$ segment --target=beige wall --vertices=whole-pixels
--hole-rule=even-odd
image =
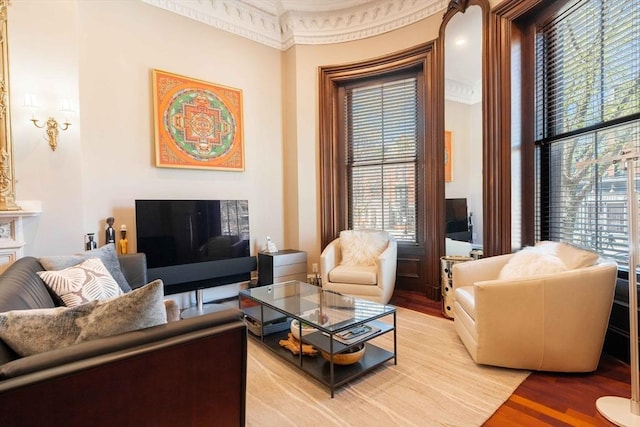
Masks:
[[[285,174],[288,179],[295,179],[297,183],[296,189],[298,220],[285,222],[285,235],[290,236],[298,236],[298,241],[288,240],[289,245],[300,248],[308,252],[309,263],[319,262],[320,248],[320,207],[318,127],[318,67],[348,63],[377,57],[433,40],[437,38],[442,15],[437,14],[419,22],[398,30],[378,36],[356,41],[330,45],[308,46],[294,46],[285,53],[287,64],[294,62],[296,71],[289,76],[295,81],[295,93],[287,92],[285,101],[288,105],[293,98],[296,109],[296,121],[287,120],[286,145],[296,145],[297,160],[285,163]],[[291,123],[295,123],[295,130],[290,129]],[[294,83],[289,83],[287,87],[293,87]]]
[[[77,105],[79,90],[77,7],[75,1],[46,2],[25,1],[11,2],[8,11],[11,107],[17,200],[36,200],[41,202],[46,213],[36,218],[27,218],[24,225],[27,254],[44,253],[82,249],[84,228],[83,169],[81,130],[77,115],[68,115],[73,124],[69,130],[60,134],[58,151],[52,152],[45,138],[45,130],[35,128],[30,120],[31,112],[23,107],[24,93],[38,94],[41,107],[37,117],[44,122],[51,115],[61,121],[65,118],[59,110],[59,99],[64,98],[73,99]]]
[[[83,249],[84,233],[97,232],[102,243],[105,217],[114,215],[117,228],[123,223],[128,226],[131,251],[135,250],[134,199],[155,198],[249,199],[253,253],[263,246],[268,234],[279,246],[284,242],[282,76],[281,52],[137,1],[44,1],[22,0],[9,6],[11,86],[17,198],[21,200],[40,200],[44,209],[40,217],[26,220],[27,244],[25,253],[35,255],[67,253]],[[234,172],[157,168],[153,164],[153,133],[150,71],[155,68],[237,88],[243,90],[246,167],[245,172]],[[70,131],[60,133],[58,150],[52,153],[44,139],[44,130],[35,128],[29,120],[29,114],[21,106],[24,93],[39,94],[44,107],[38,116],[61,115],[56,110],[59,97],[72,97],[79,107]]]
[[[442,15],[438,14],[407,27],[367,39],[331,45],[297,46],[282,52],[137,1],[99,0],[86,1],[66,0],[54,1],[20,0],[9,7],[12,106],[18,200],[42,200],[43,212],[38,218],[27,220],[27,253],[34,255],[66,253],[82,249],[86,232],[97,232],[101,242],[105,217],[116,216],[116,227],[125,222],[130,231],[129,242],[135,242],[134,199],[139,198],[234,198],[249,199],[253,253],[262,247],[268,234],[279,247],[298,248],[309,252],[309,264],[317,262],[320,254],[319,223],[318,67],[352,62],[380,56],[436,39]],[[227,172],[156,168],[153,164],[153,137],[150,70],[154,68],[243,89],[246,172]],[[61,133],[58,151],[52,153],[43,138],[44,130],[34,128],[21,104],[24,93],[37,93],[52,106],[38,115],[54,114],[59,97],[72,97],[79,107],[69,131]]]

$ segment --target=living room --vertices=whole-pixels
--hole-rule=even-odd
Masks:
[[[129,242],[135,242],[134,200],[159,198],[208,199],[248,199],[251,216],[252,253],[263,248],[267,235],[282,248],[296,248],[307,251],[309,260],[318,260],[320,249],[318,234],[318,172],[317,126],[308,126],[317,122],[317,66],[378,56],[436,38],[442,14],[438,13],[418,23],[384,35],[338,45],[296,46],[283,52],[141,2],[65,2],[24,1],[9,6],[11,106],[17,200],[40,200],[43,214],[25,221],[26,255],[63,254],[83,248],[86,234],[94,231],[101,241],[107,216],[116,218],[116,227],[127,224]],[[245,168],[243,172],[208,171],[154,167],[151,74],[153,68],[242,89],[244,112]],[[59,135],[59,147],[52,153],[43,135],[30,121],[33,111],[23,107],[24,94],[37,94],[41,107],[37,117],[60,117],[59,100],[68,97],[78,108],[68,116],[71,126]]]
[[[25,255],[39,256],[75,253],[85,247],[86,233],[95,233],[101,246],[106,217],[116,217],[116,228],[126,224],[131,252],[135,252],[135,199],[248,199],[251,216],[251,254],[263,249],[268,235],[281,248],[296,248],[307,252],[309,267],[319,261],[322,245],[321,228],[318,67],[379,57],[437,39],[447,1],[431,2],[423,19],[383,34],[352,41],[314,45],[297,44],[284,50],[218,29],[141,1],[59,1],[25,0],[12,2],[9,8],[10,78],[11,116],[17,201],[40,208],[41,214],[24,219]],[[241,89],[243,98],[244,171],[234,171],[157,168],[154,163],[152,68]],[[33,127],[32,116],[44,121],[48,116],[64,119],[72,125],[59,133],[57,150],[50,150],[44,131]],[[40,107],[36,112],[22,106],[26,94],[37,94]],[[76,112],[59,112],[60,99],[70,99]],[[507,238],[488,251],[498,253]],[[491,1],[493,8],[503,2]]]

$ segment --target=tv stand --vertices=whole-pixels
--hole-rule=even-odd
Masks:
[[[454,240],[456,240],[466,242],[472,242],[472,232],[470,231],[459,231],[461,232],[456,232],[446,233],[446,237],[448,237]]]
[[[148,280],[162,279],[164,284],[164,289],[165,295],[201,290],[207,288],[236,283],[250,280],[251,276],[251,272],[257,270],[257,261],[255,256],[244,257],[219,260],[173,266],[150,268],[147,270]]]
[[[196,294],[196,306],[185,309],[181,312],[180,317],[183,319],[199,316],[206,314],[213,313],[219,311],[226,310],[228,307],[222,304],[215,304],[215,303],[204,305],[203,300],[203,294],[204,288],[199,288],[195,290]]]

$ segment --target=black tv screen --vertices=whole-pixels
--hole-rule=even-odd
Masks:
[[[136,235],[137,251],[146,253],[148,269],[246,257],[250,256],[249,217],[247,200],[135,200],[136,222]]]
[[[445,229],[446,233],[452,233],[467,232],[468,230],[467,199],[465,198],[451,198],[446,200],[446,227]]]

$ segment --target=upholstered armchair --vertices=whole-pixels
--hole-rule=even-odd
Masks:
[[[397,241],[385,231],[369,230],[345,230],[340,233],[340,237],[329,243],[323,251],[320,260],[322,285],[323,289],[334,291],[346,295],[359,297],[385,304],[391,299],[395,285],[397,258]]]
[[[547,371],[572,372],[590,372],[597,369],[604,341],[613,300],[617,275],[617,263],[600,258],[594,253],[561,243],[545,242],[517,253],[454,264],[453,271],[455,330],[476,363],[513,368]]]

